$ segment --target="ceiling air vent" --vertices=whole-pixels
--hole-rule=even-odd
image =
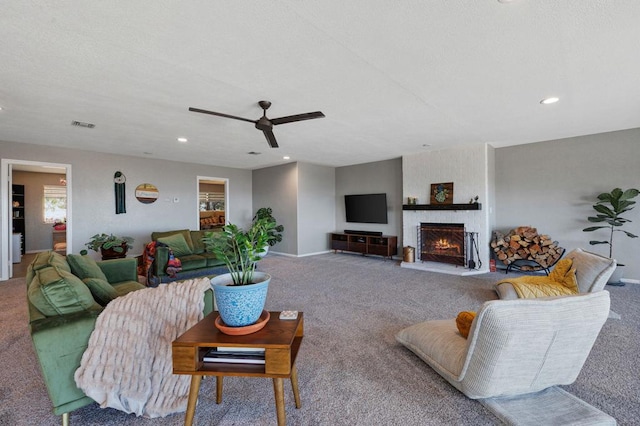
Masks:
[[[73,126],[77,126],[80,127],[89,128],[91,129],[95,127],[95,124],[85,122],[75,121],[75,120],[71,122],[72,127]]]
[[[253,155],[259,155],[262,153],[258,152],[252,151],[250,152],[249,152],[246,154]]]

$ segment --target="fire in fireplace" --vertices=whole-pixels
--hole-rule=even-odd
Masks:
[[[455,265],[465,266],[466,252],[465,241],[466,243],[466,237],[464,224],[458,224],[450,223],[446,224],[440,223],[421,223],[418,232],[418,236],[420,251],[420,260],[447,263]]]

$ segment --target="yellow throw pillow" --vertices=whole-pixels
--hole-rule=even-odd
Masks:
[[[463,311],[458,314],[456,319],[456,323],[458,330],[463,337],[467,338],[473,321],[477,313],[473,311]]]

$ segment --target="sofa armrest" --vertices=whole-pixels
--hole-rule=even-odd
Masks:
[[[169,251],[170,251],[169,247],[163,246],[156,247],[155,259],[153,269],[153,273],[155,276],[162,277],[167,275],[166,271],[169,258]]]
[[[125,281],[137,281],[137,258],[120,258],[118,259],[113,259],[97,262],[99,266],[107,278],[108,283],[115,283]]]
[[[54,408],[54,412],[59,415],[72,409],[89,404],[92,400],[88,399],[82,390],[75,385],[74,372],[79,368],[82,356],[87,347],[90,336],[95,326],[95,321],[101,310],[90,310],[61,316],[49,317],[35,321],[30,324],[31,337],[47,389]]]

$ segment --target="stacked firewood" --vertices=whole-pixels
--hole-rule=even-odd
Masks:
[[[558,241],[554,241],[547,235],[539,234],[536,228],[528,226],[521,226],[512,230],[506,235],[495,230],[490,245],[494,252],[496,257],[506,265],[509,265],[518,260],[525,260],[534,261],[543,268],[548,268],[556,263],[564,253],[564,249],[558,245]],[[524,271],[529,270],[533,271],[539,269],[534,265],[522,265],[519,269]]]

